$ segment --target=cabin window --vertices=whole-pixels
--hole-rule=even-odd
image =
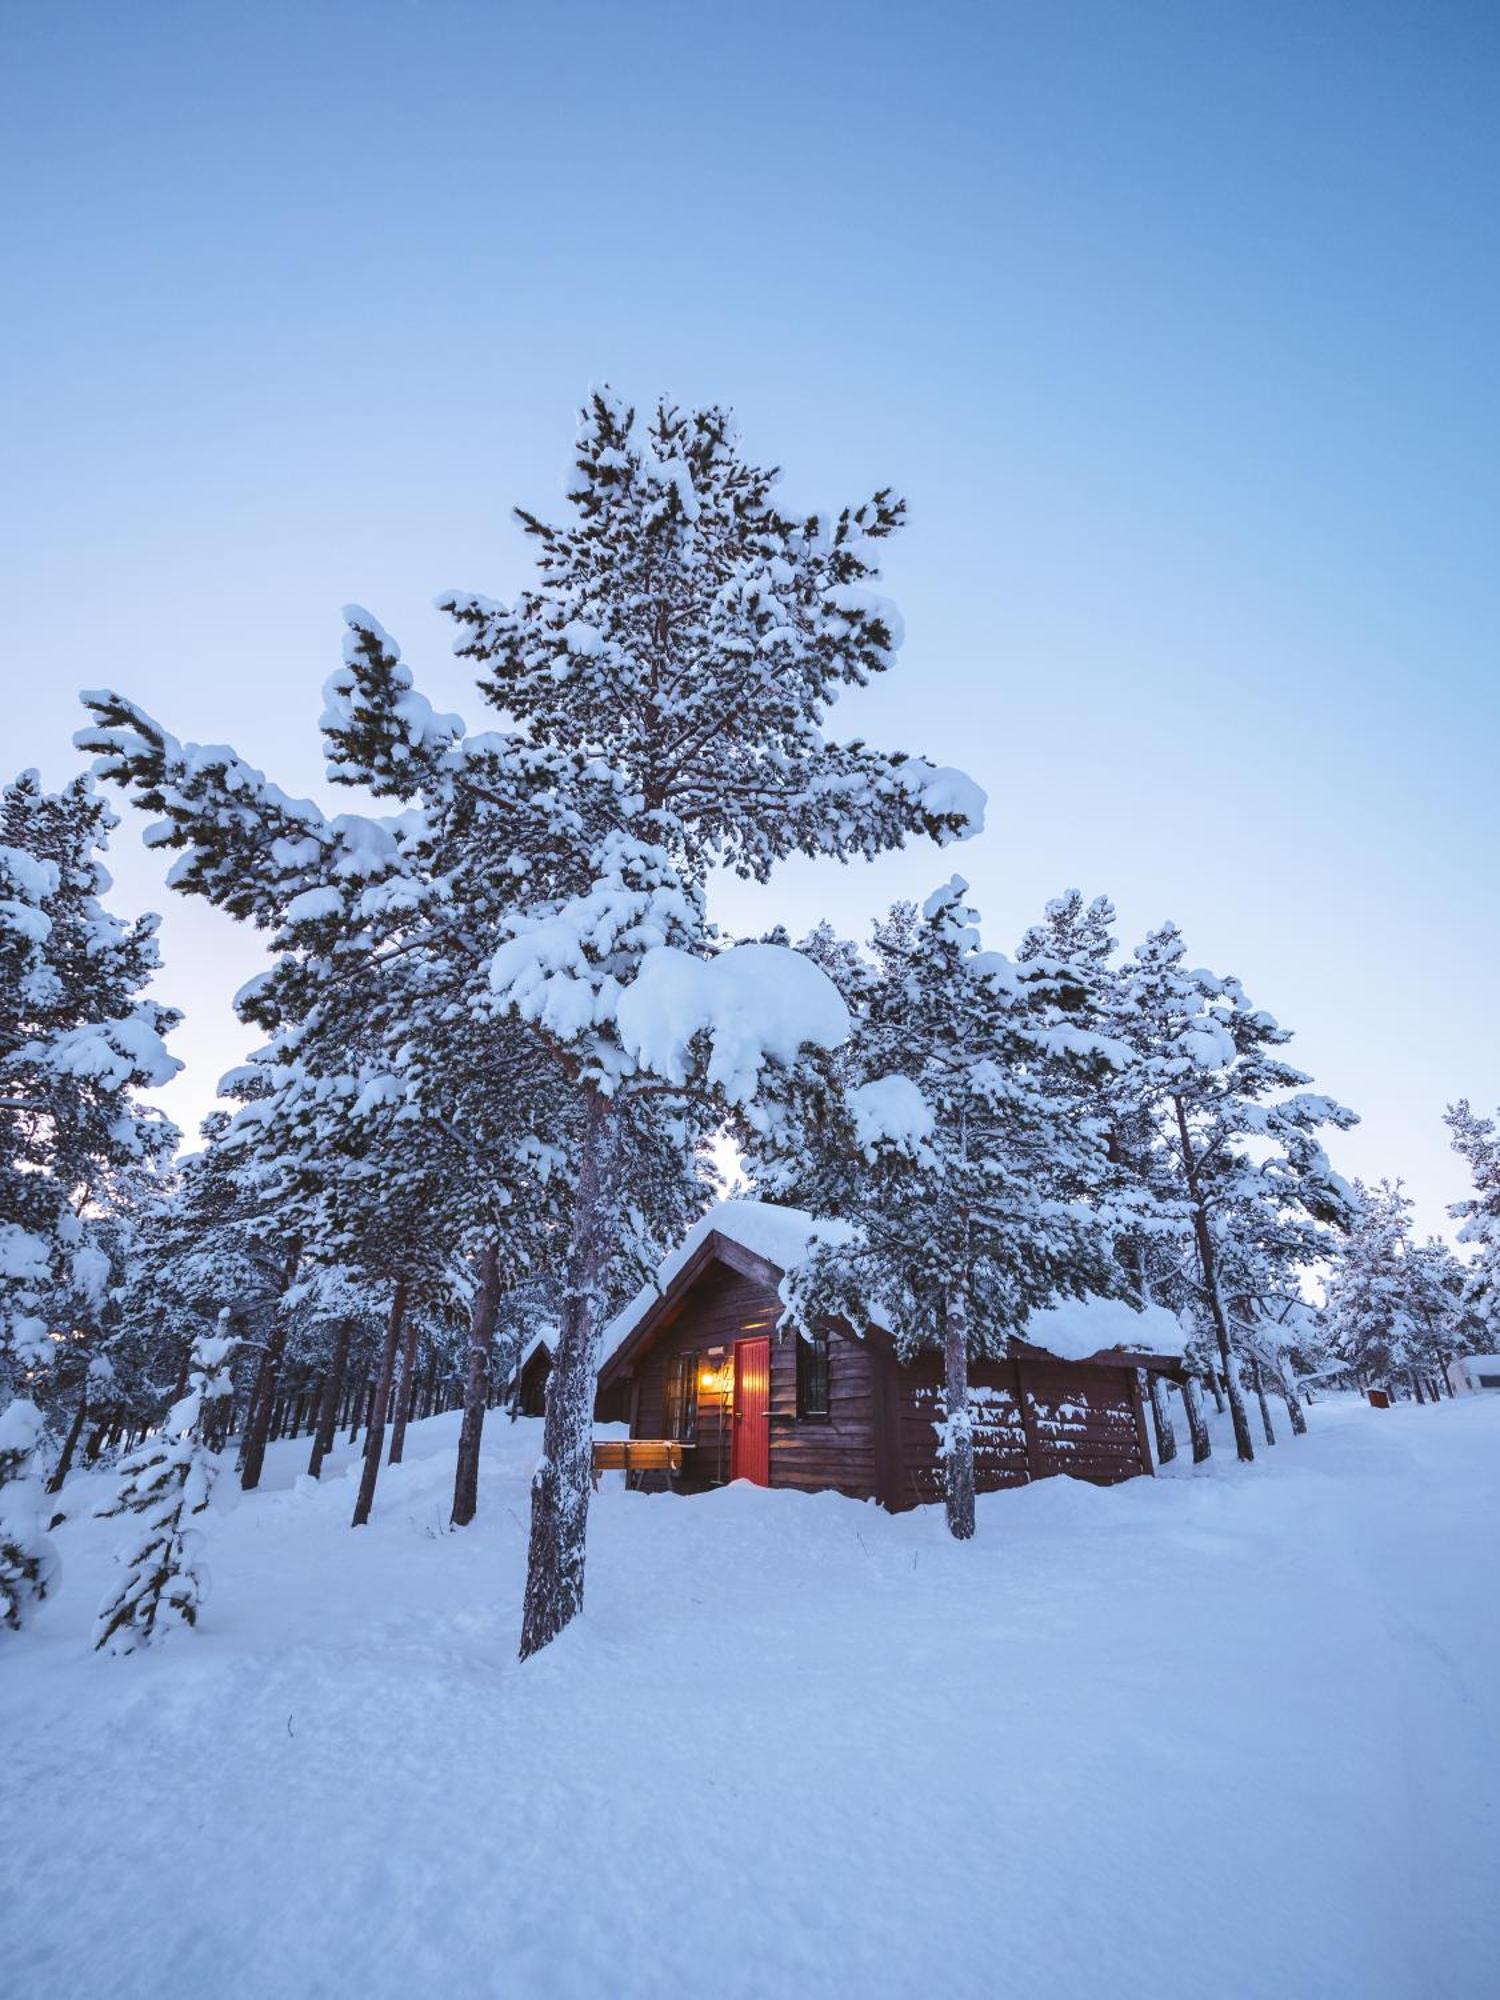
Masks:
[[[666,1399],[666,1432],[669,1439],[687,1444],[695,1443],[697,1415],[697,1354],[689,1352],[673,1356],[669,1364]]]
[[[826,1418],[830,1415],[829,1388],[828,1338],[825,1333],[808,1336],[799,1334],[797,1343],[798,1416],[804,1418]]]

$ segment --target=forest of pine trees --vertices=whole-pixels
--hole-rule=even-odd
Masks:
[[[789,855],[833,861],[976,836],[984,797],[962,773],[824,733],[838,693],[896,669],[903,628],[879,589],[881,544],[902,528],[904,505],[889,489],[831,515],[787,516],[723,410],[635,409],[600,391],[583,411],[563,524],[522,513],[536,578],[511,605],[459,594],[443,599],[495,725],[475,733],[423,699],[396,643],[367,611],[348,608],[343,659],[322,692],[328,778],[373,805],[336,814],[293,799],[233,752],[180,739],[117,691],[87,694],[86,770],[55,795],[24,771],[0,805],[0,1624],[17,1631],[59,1581],[48,1533],[75,1469],[115,1467],[114,1513],[132,1524],[96,1637],[120,1653],[195,1622],[208,1584],[195,1517],[218,1476],[257,1486],[270,1442],[299,1438],[314,1479],[340,1436],[364,1446],[352,1526],[367,1523],[414,1420],[461,1408],[452,1527],[476,1518],[483,1428],[538,1329],[554,1354],[532,1510],[521,1652],[546,1646],[583,1604],[598,1332],[716,1195],[715,1145],[732,1136],[756,1193],[857,1225],[822,1247],[789,1284],[787,1325],[880,1307],[902,1353],[942,1353],[946,1518],[960,1540],[976,1527],[967,1373],[1050,1303],[1091,1294],[1167,1308],[1190,1335],[1183,1384],[1149,1383],[1158,1459],[1210,1452],[1203,1399],[1228,1408],[1239,1458],[1305,1430],[1308,1395],[1341,1382],[1436,1399],[1453,1356],[1500,1344],[1500,1131],[1461,1102],[1446,1117],[1475,1191],[1458,1209],[1462,1250],[1416,1236],[1400,1181],[1346,1184],[1323,1145],[1355,1119],[1286,1059],[1290,1034],[1229,975],[1196,968],[1172,923],[1122,947],[1110,903],[1065,894],[1006,952],[985,939],[963,878],[941,870],[924,905],[896,904],[870,937],[727,939],[708,915],[711,870],[763,881]],[[159,968],[155,919],[114,915],[104,854],[117,822],[103,786],[148,813],[147,843],[176,853],[170,883],[261,932],[270,963],[235,999],[251,1047],[188,1145],[145,1095],[172,1077],[174,1009],[147,995]]]

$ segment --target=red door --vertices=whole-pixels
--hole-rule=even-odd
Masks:
[[[731,1477],[769,1486],[770,1339],[766,1337],[735,1342],[735,1393]]]

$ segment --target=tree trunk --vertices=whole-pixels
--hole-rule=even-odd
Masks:
[[[1226,1407],[1217,1371],[1210,1367],[1206,1372],[1206,1379],[1216,1407],[1216,1412],[1220,1415],[1224,1414]]]
[[[533,1479],[529,1548],[520,1655],[524,1660],[552,1641],[580,1611],[583,1601],[588,1507],[592,1484],[592,1429],[597,1339],[603,1304],[604,1271],[616,1222],[617,1147],[613,1131],[613,1101],[591,1084],[585,1086],[584,1127],[556,1349],[547,1398],[542,1455]]]
[[[1193,1463],[1199,1464],[1207,1461],[1211,1455],[1212,1446],[1200,1399],[1196,1377],[1186,1373],[1180,1386],[1191,1439]]]
[[[1151,1370],[1142,1371],[1145,1376],[1152,1414],[1158,1466],[1173,1462],[1177,1454],[1177,1445],[1164,1385],[1159,1374]]]
[[[477,1511],[478,1467],[484,1419],[489,1397],[489,1359],[500,1295],[498,1253],[495,1244],[486,1244],[477,1257],[477,1284],[472,1305],[463,1410],[450,1526],[463,1527],[471,1523]]]
[[[45,1489],[50,1495],[60,1492],[70,1469],[80,1435],[87,1417],[88,1401],[87,1379],[85,1379],[77,1407],[56,1466]]]
[[[350,1445],[356,1443],[362,1426],[368,1427],[373,1410],[375,1383],[373,1375],[367,1374],[356,1389],[348,1441]]]
[[[420,1321],[416,1315],[412,1315],[407,1331],[403,1354],[400,1389],[396,1399],[395,1417],[388,1460],[389,1465],[402,1462],[406,1432],[411,1415],[416,1381]]]
[[[1424,1393],[1419,1372],[1416,1368],[1410,1368],[1407,1372],[1415,1401],[1420,1405],[1424,1405],[1427,1399]]]
[[[975,1475],[967,1358],[967,1311],[965,1302],[956,1291],[946,1301],[944,1332],[945,1415],[943,1453],[945,1506],[948,1529],[956,1540],[972,1539],[975,1531]]]
[[[1255,1452],[1219,1280],[1216,1252],[1185,1111],[1180,1099],[1174,1100],[1184,1164],[1193,1210],[1193,1222],[1203,1285],[1218,1344],[1232,1419],[1238,1458],[1244,1462],[1254,1462]]]
[[[407,1285],[404,1278],[396,1282],[380,1362],[380,1372],[373,1393],[370,1421],[367,1428],[362,1476],[352,1526],[366,1525],[369,1519],[377,1482],[384,1436],[384,1413],[390,1394],[396,1354],[405,1309]]]
[[[1265,1388],[1263,1371],[1259,1359],[1252,1359],[1251,1365],[1253,1386],[1258,1399],[1267,1446],[1273,1446],[1277,1443],[1272,1422],[1269,1402]]]
[[[272,1328],[262,1352],[255,1389],[247,1416],[241,1459],[241,1490],[249,1491],[257,1487],[263,1470],[264,1457],[275,1401],[280,1363],[288,1332],[287,1318],[278,1305]],[[282,1292],[292,1285],[300,1258],[300,1244],[294,1244],[289,1254],[283,1275]]]
[[[334,1445],[339,1410],[343,1392],[348,1353],[352,1335],[352,1322],[344,1318],[337,1325],[331,1357],[315,1421],[308,1470],[309,1475],[315,1479],[320,1477],[323,1461]]]
[[[1276,1380],[1286,1408],[1291,1429],[1295,1436],[1307,1435],[1307,1421],[1298,1393],[1283,1371]]]

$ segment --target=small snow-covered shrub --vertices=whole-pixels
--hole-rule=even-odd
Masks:
[[[97,1510],[104,1518],[127,1513],[140,1516],[135,1532],[116,1554],[126,1574],[102,1603],[96,1623],[94,1649],[126,1654],[158,1640],[177,1627],[195,1625],[210,1586],[209,1572],[198,1558],[204,1537],[186,1521],[206,1508],[220,1467],[204,1440],[209,1407],[233,1391],[228,1363],[237,1343],[231,1336],[202,1336],[194,1345],[189,1393],[171,1409],[161,1431],[122,1460],[123,1483],[112,1501]]]

